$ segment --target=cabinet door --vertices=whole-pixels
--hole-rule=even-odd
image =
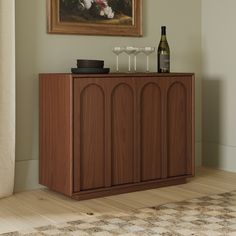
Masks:
[[[74,192],[105,187],[105,166],[106,162],[105,147],[105,91],[102,85],[88,79],[75,79],[74,84]]]
[[[135,91],[134,86],[133,79],[122,78],[118,79],[119,78],[111,80],[109,88],[110,88],[110,119],[110,131],[111,137],[110,141],[111,153],[111,185],[119,185],[131,183],[135,182],[136,175],[137,171],[136,165],[135,140],[135,134],[136,130],[135,125],[136,102],[135,97]]]
[[[166,116],[167,128],[166,133],[167,147],[167,169],[168,177],[180,176],[185,175],[189,175],[193,174],[193,170],[194,145],[193,146],[194,138],[194,111],[193,113],[194,105],[194,79],[191,77],[179,77],[175,78],[169,78],[166,82]]]
[[[163,79],[161,78],[152,78],[137,78],[137,86],[139,110],[138,114],[139,124],[139,155],[141,167],[140,170],[141,171],[140,176],[141,181],[146,181],[158,179],[162,178],[165,173],[163,170],[164,165],[163,146],[163,133],[164,135],[163,115],[162,117],[163,111],[164,98]]]
[[[136,122],[135,118],[136,106],[136,98],[133,79],[121,78],[104,79],[102,78],[80,78],[75,80],[74,85],[74,190],[75,192],[101,188],[137,182],[138,171],[135,145],[136,141]]]

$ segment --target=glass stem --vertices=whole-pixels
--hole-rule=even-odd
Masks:
[[[149,72],[149,56],[147,54],[147,65],[146,72]]]
[[[131,56],[129,54],[129,65],[128,72],[131,72]]]
[[[119,72],[119,55],[117,55],[116,60],[116,71]]]
[[[134,70],[136,73],[137,69],[137,58],[135,54],[134,59]]]

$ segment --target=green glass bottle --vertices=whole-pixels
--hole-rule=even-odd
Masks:
[[[158,67],[157,69],[158,73],[169,73],[170,71],[170,51],[166,35],[166,26],[162,26],[161,29],[161,39],[158,47],[157,54]]]

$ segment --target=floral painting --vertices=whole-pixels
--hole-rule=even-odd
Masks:
[[[48,12],[48,28],[49,33],[62,33],[83,34],[106,35],[141,36],[141,0],[48,0],[49,11]]]
[[[125,25],[132,25],[132,18],[133,0],[60,0],[60,20],[65,22],[98,23],[112,24]]]

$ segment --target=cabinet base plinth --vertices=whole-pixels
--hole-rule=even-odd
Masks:
[[[78,193],[74,193],[72,196],[73,199],[78,200],[85,200],[95,198],[103,197],[120,194],[133,192],[163,187],[174,185],[183,184],[185,184],[187,180],[186,176],[182,177],[178,177],[169,179],[144,182],[139,183],[129,184],[100,189],[92,190],[82,191]]]

